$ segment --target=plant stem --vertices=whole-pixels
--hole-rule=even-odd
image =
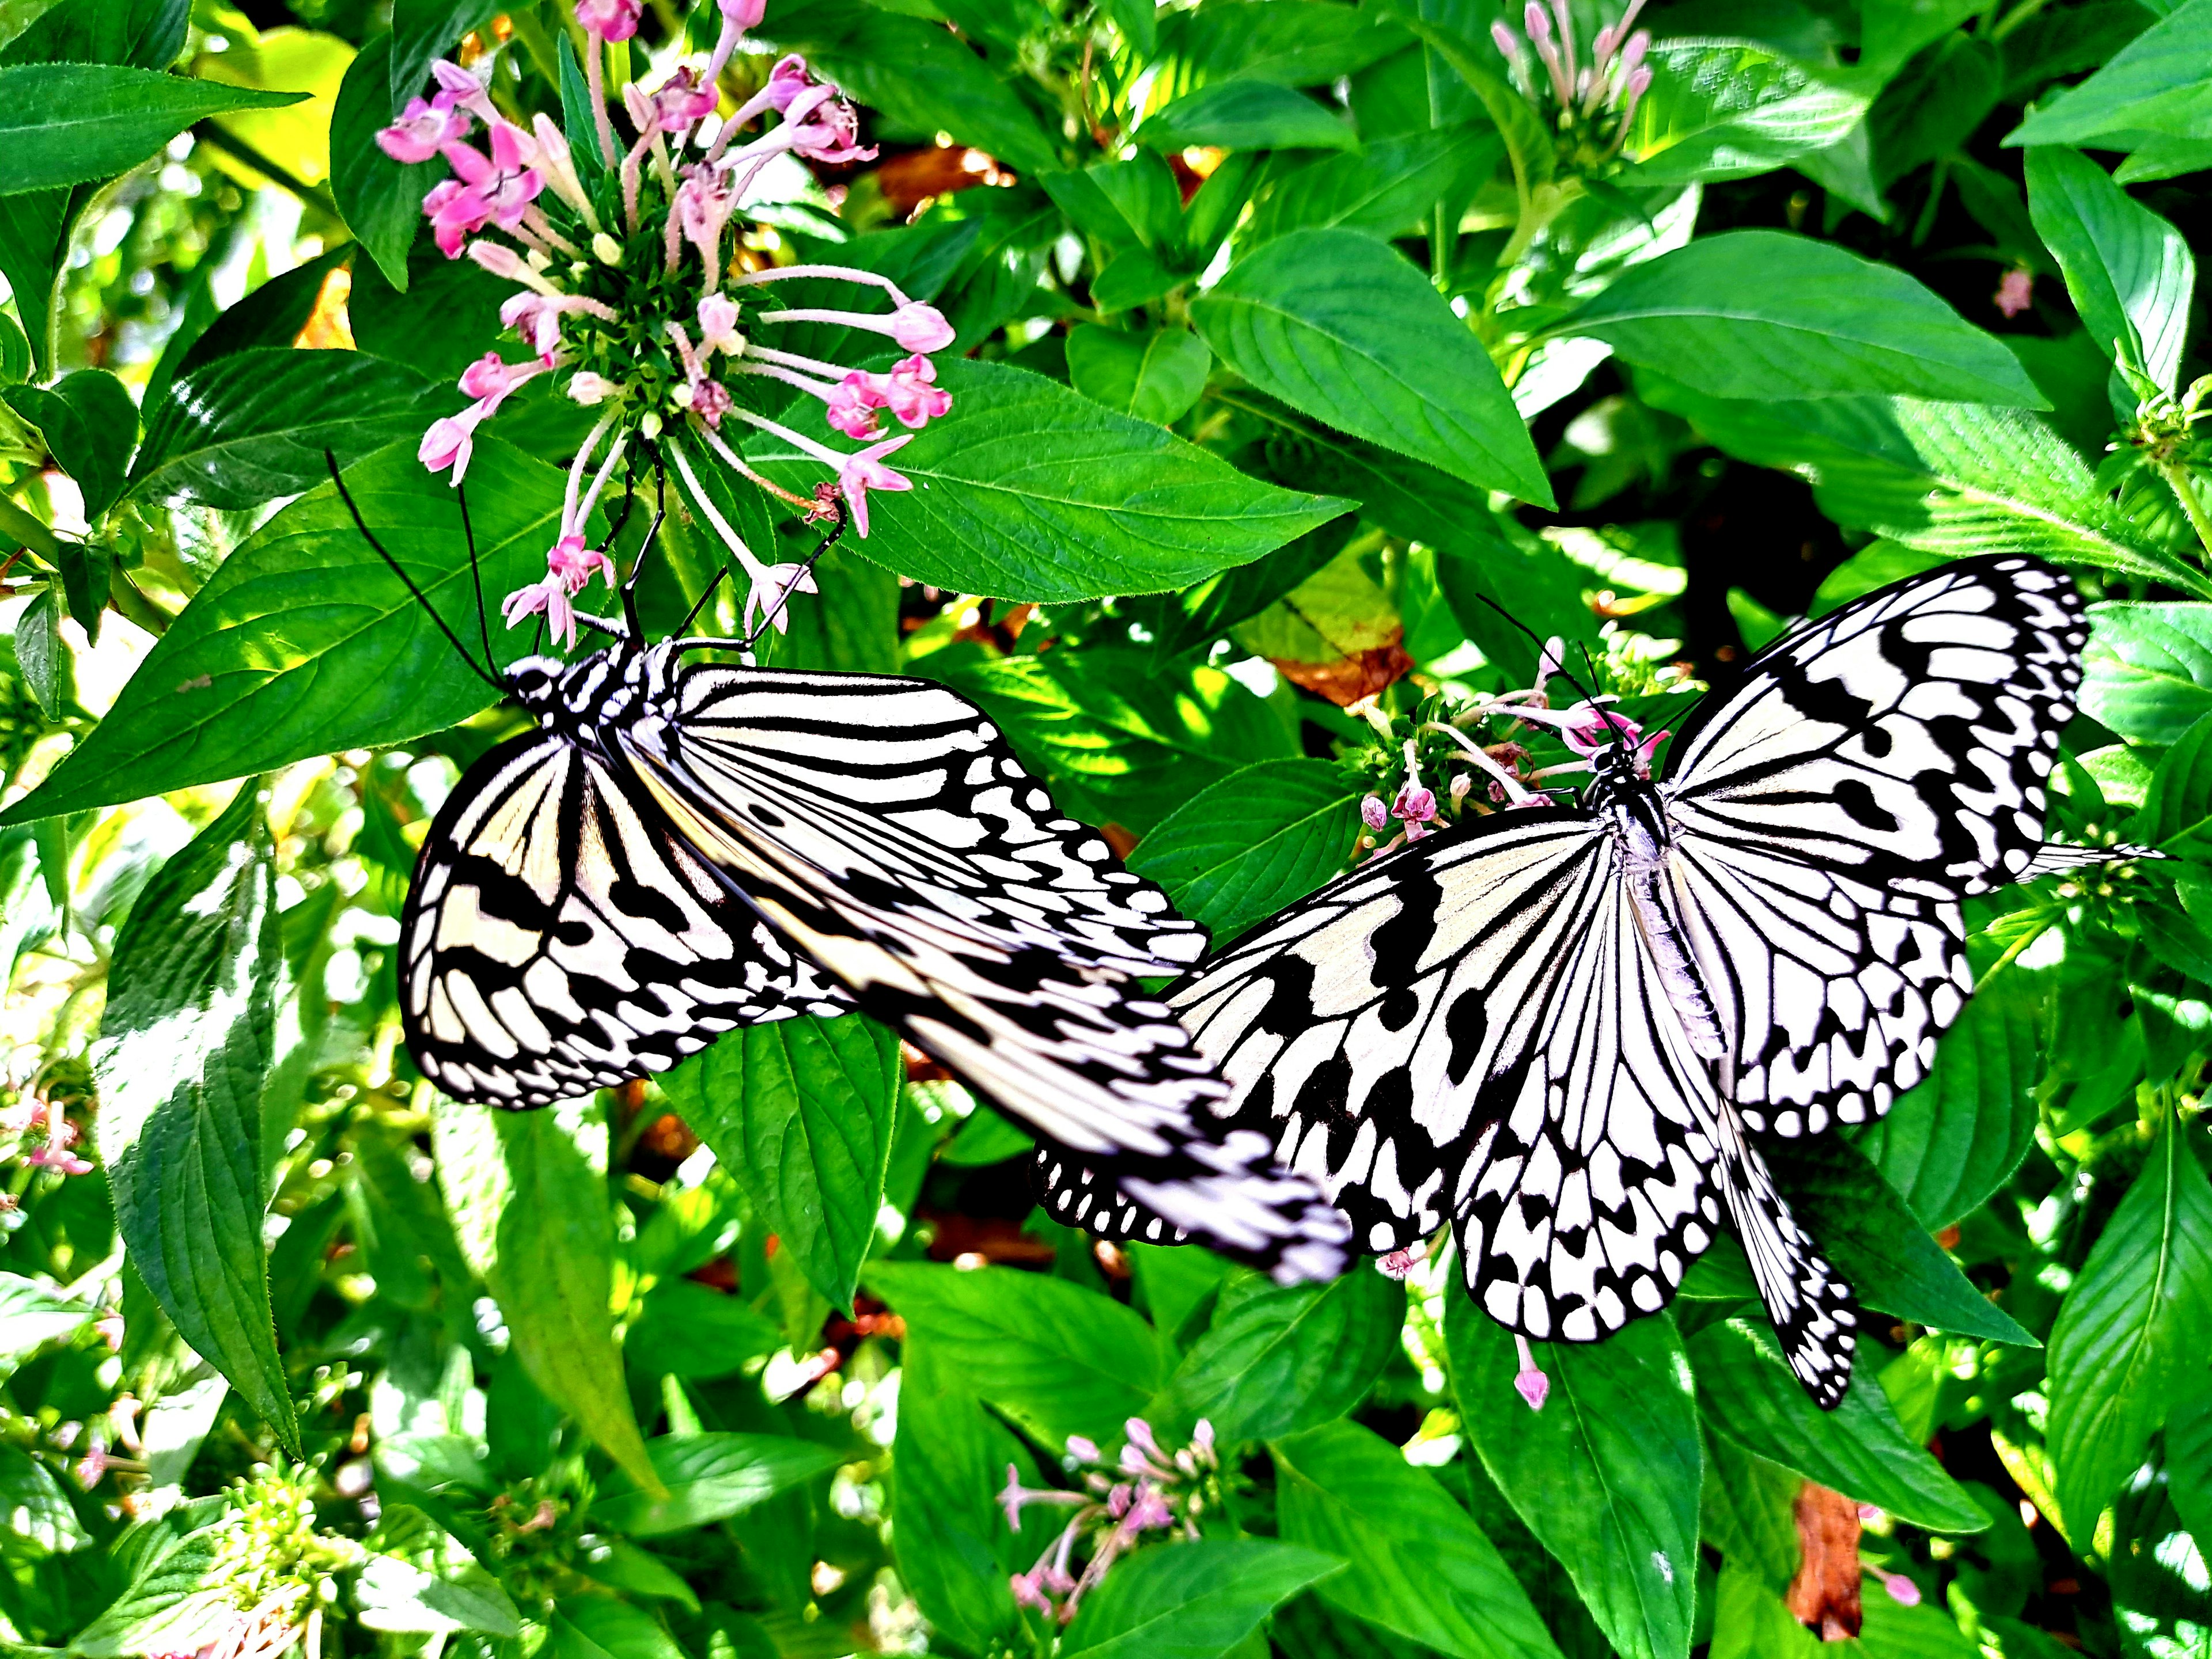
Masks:
[[[228,132],[212,119],[202,119],[191,128],[194,138],[230,155],[332,219],[343,219],[327,190],[308,184],[247,143]]]
[[[2212,519],[2209,519],[2187,467],[2179,460],[2166,460],[2160,469],[2179,501],[2209,557],[2212,557]]]

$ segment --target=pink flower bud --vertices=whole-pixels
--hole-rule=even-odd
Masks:
[[[803,57],[792,53],[779,60],[774,67],[763,94],[770,106],[781,112],[787,112],[795,99],[815,84]]]
[[[619,385],[592,371],[578,371],[570,380],[568,389],[569,398],[580,405],[592,406],[620,395],[622,389]]]
[[[741,29],[749,30],[758,27],[764,18],[767,0],[720,0],[720,11],[725,21]]]
[[[720,382],[711,380],[702,380],[692,386],[690,407],[712,427],[718,427],[720,421],[732,405],[732,396]]]
[[[725,295],[716,294],[702,298],[696,313],[702,338],[702,354],[719,350],[733,358],[743,354],[745,339],[738,331],[740,312],[738,304]]]
[[[1079,1435],[1069,1437],[1066,1442],[1066,1450],[1081,1463],[1097,1463],[1101,1458],[1101,1452],[1097,1443],[1087,1437]]]
[[[1540,48],[1551,44],[1553,30],[1550,19],[1539,0],[1527,0],[1523,13],[1525,31],[1528,38]]]
[[[2018,268],[2004,272],[1994,298],[1995,306],[2006,319],[2014,318],[2031,308],[2033,302],[2033,276],[2029,270]]]
[[[955,332],[939,312],[929,305],[911,301],[898,307],[891,317],[890,334],[903,349],[912,353],[927,353],[947,347],[953,343]]]
[[[1541,1411],[1548,1395],[1549,1380],[1546,1373],[1531,1364],[1517,1373],[1514,1380],[1515,1388],[1532,1411]]]
[[[627,40],[635,34],[641,19],[642,0],[576,0],[575,10],[578,22],[587,33],[611,43]]]
[[[1922,1593],[1917,1584],[1911,1578],[1903,1575],[1882,1575],[1882,1583],[1887,1593],[1898,1603],[1908,1607],[1918,1606],[1922,1600]]]
[[[1389,821],[1389,807],[1377,796],[1370,794],[1362,800],[1360,809],[1362,821],[1370,831],[1379,832],[1387,828]]]

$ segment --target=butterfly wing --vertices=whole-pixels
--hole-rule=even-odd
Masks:
[[[1168,1010],[1134,982],[1201,939],[1151,885],[1115,867],[1103,842],[1053,810],[979,710],[939,688],[900,679],[708,669],[685,674],[618,737],[637,776],[688,839],[763,915],[845,985],[866,1011],[895,1027],[1026,1126],[1167,1224],[1291,1280],[1334,1275],[1347,1259],[1345,1222],[1309,1183],[1273,1168],[1265,1136],[1220,1123],[1226,1091]]]
[[[538,733],[501,744],[471,768],[435,817],[422,848],[401,923],[400,1000],[408,1045],[424,1073],[454,1098],[511,1107],[538,1106],[667,1068],[737,1024],[848,1011],[852,1000],[732,896],[656,811],[587,750],[556,733]]]
[[[1928,1072],[1938,1036],[1956,1018],[1972,987],[1958,901],[2051,868],[2136,852],[2046,848],[2045,782],[2074,704],[2087,622],[2070,578],[2033,558],[2002,556],[1961,561],[1869,594],[1778,641],[1752,660],[1738,689],[1700,705],[1676,738],[1663,790],[1678,838],[1670,857],[1692,949],[1735,1049],[1722,1085],[1753,1127],[1792,1135],[1877,1115]]]

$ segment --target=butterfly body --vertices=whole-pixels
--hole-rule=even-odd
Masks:
[[[1167,998],[1232,1085],[1234,1121],[1271,1133],[1279,1158],[1330,1191],[1368,1251],[1403,1251],[1449,1226],[1474,1300],[1530,1340],[1593,1340],[1663,1305],[1723,1224],[1739,1235],[1793,1370],[1818,1401],[1834,1405],[1848,1383],[1853,1337],[1849,1293],[1778,1194],[1754,1136],[1786,1139],[1873,1119],[1929,1072],[1936,1042],[1972,992],[1960,900],[2048,871],[2137,853],[2045,845],[2043,787],[2072,704],[2086,623],[2070,580],[2033,559],[1999,556],[1961,562],[1867,596],[1778,641],[1747,665],[1739,689],[1701,702],[1673,739],[1663,781],[1647,778],[1628,742],[1601,750],[1581,799],[1480,816],[1362,866],[1216,954],[1170,989]]]
[[[1309,1182],[1273,1169],[1267,1136],[1221,1125],[1228,1089],[1169,1011],[1135,981],[1188,968],[1205,940],[1152,884],[1121,868],[1097,833],[1062,815],[979,709],[921,679],[688,663],[686,654],[742,642],[682,638],[646,647],[626,639],[571,664],[532,657],[510,668],[505,682],[539,729],[488,754],[456,786],[427,835],[400,931],[401,1006],[410,1050],[425,1073],[455,1098],[531,1107],[669,1068],[738,1026],[862,1009],[933,1054],[1036,1136],[1086,1220],[1116,1211],[1149,1237],[1181,1229],[1291,1279],[1332,1275],[1345,1264],[1346,1224]]]

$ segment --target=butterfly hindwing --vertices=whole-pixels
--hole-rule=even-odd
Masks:
[[[849,1010],[852,1000],[731,896],[654,810],[587,750],[559,734],[538,733],[510,741],[481,760],[449,796],[427,835],[400,927],[402,1012],[410,1050],[426,1074],[456,1098],[513,1107],[541,1105],[669,1067],[737,1024]]]

